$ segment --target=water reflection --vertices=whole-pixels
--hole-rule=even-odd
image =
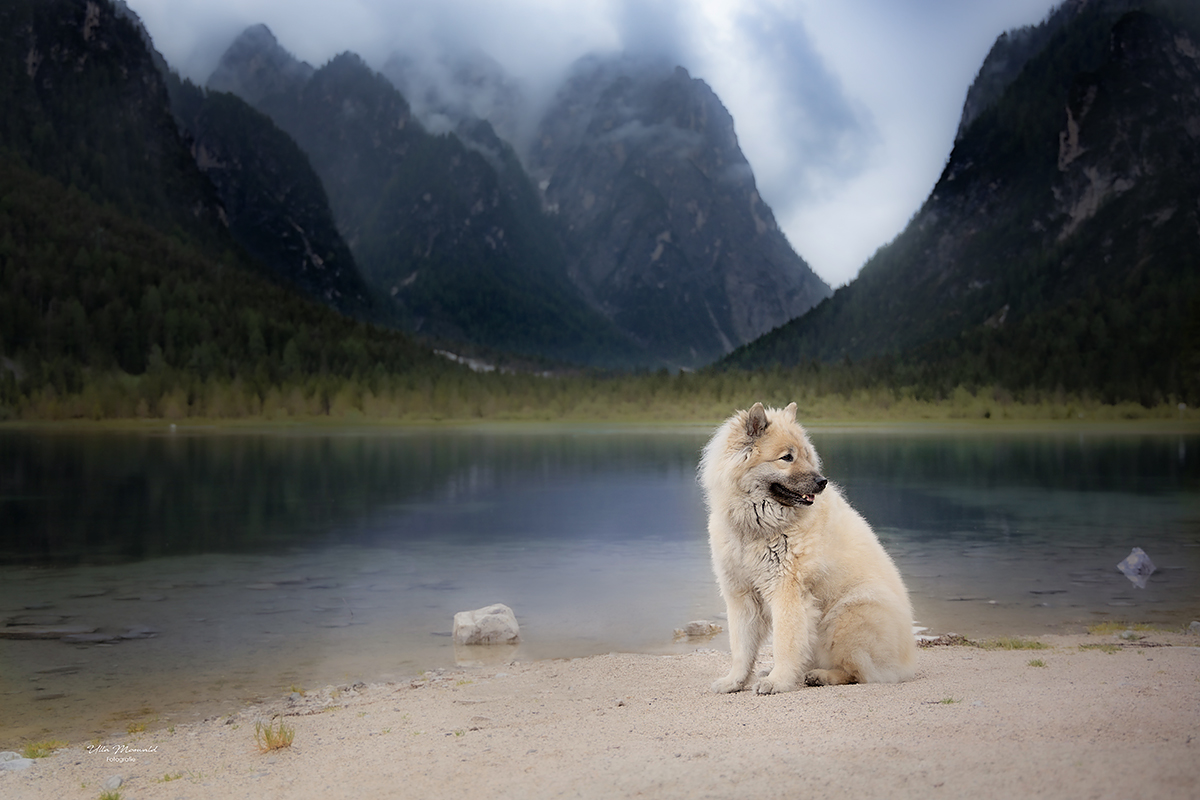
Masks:
[[[213,703],[277,692],[284,687],[403,677],[456,660],[448,634],[454,612],[502,601],[515,608],[524,630],[520,659],[622,651],[665,652],[694,645],[673,642],[671,632],[691,619],[716,617],[723,609],[711,574],[695,465],[706,429],[641,430],[504,428],[495,430],[163,431],[154,435],[0,431],[0,612],[8,628],[31,621],[81,624],[114,636],[140,625],[160,635],[94,645],[0,639],[0,689],[5,699],[5,725],[21,735],[66,735],[69,723],[94,736],[114,711],[149,697],[159,719],[206,713]],[[933,629],[974,635],[1056,630],[1110,617],[1179,624],[1200,613],[1200,440],[1194,436],[817,431],[812,434],[829,474],[876,528],[909,584],[919,620]],[[1134,545],[1146,549],[1159,567],[1145,590],[1136,589],[1115,568]],[[707,645],[727,649],[724,635]]]
[[[693,471],[700,435],[596,435],[586,431],[497,436],[483,431],[355,431],[249,434],[197,431],[143,435],[0,432],[0,563],[89,564],[204,553],[274,552],[282,548],[323,546],[356,537],[355,525],[367,525],[376,539],[383,529],[369,521],[390,510],[438,506],[444,513],[463,513],[486,496],[516,489],[561,490],[564,485],[586,483],[592,476]],[[415,533],[404,527],[387,531],[386,538],[396,543]],[[555,535],[554,526],[527,528],[527,535]],[[575,502],[586,501],[589,491],[576,491]],[[588,525],[587,519],[577,519],[569,525]]]

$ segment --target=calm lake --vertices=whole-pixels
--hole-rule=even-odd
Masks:
[[[203,718],[259,696],[334,684],[401,679],[459,662],[570,657],[621,650],[667,654],[701,646],[729,650],[726,633],[704,642],[675,641],[672,631],[695,619],[725,620],[709,562],[704,510],[694,471],[708,428],[510,426],[471,428],[278,428],[260,431],[185,428],[130,433],[0,429],[0,630],[71,624],[126,639],[95,643],[0,638],[0,749],[17,749],[22,737],[76,739],[124,730],[131,720],[161,725]],[[1178,625],[1200,617],[1200,435],[1061,428],[1024,430],[900,427],[810,430],[829,476],[874,526],[907,580],[920,626],[974,637],[1072,631],[1108,619]],[[515,609],[524,639],[517,651],[455,648],[449,636],[454,613],[500,601]],[[1139,546],[1158,566],[1144,589],[1133,586],[1116,565]]]

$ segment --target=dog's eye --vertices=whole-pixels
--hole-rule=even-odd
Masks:
[[[794,458],[793,454],[789,452],[780,457],[779,461],[780,460],[787,462],[793,462]]]

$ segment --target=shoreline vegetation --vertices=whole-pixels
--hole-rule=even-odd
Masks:
[[[619,375],[552,375],[481,373],[453,369],[433,374],[378,374],[365,379],[320,375],[272,383],[253,379],[201,379],[167,369],[134,376],[117,372],[88,379],[76,391],[59,391],[52,382],[28,392],[18,392],[10,379],[8,392],[0,392],[0,423],[88,421],[100,422],[363,423],[595,422],[600,423],[715,423],[754,401],[781,406],[797,401],[799,417],[807,423],[914,422],[1022,422],[1107,423],[1136,421],[1181,424],[1189,429],[1200,424],[1200,411],[1170,398],[1149,407],[1136,402],[1109,402],[1057,392],[1029,392],[1019,396],[992,385],[972,390],[961,385],[937,394],[907,387],[838,385],[838,369],[807,368],[752,372],[634,373]]]

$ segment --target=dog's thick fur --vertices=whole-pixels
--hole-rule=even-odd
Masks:
[[[794,403],[782,410],[764,409],[761,403],[733,415],[719,428],[704,449],[698,472],[709,511],[709,534],[715,572],[727,606],[732,655],[732,671],[711,686],[715,692],[735,692],[748,687],[761,643],[769,630],[773,638],[774,667],[752,687],[762,695],[813,685],[902,681],[914,675],[916,656],[912,608],[899,572],[866,522],[820,473],[820,461],[803,428],[796,421]]]

